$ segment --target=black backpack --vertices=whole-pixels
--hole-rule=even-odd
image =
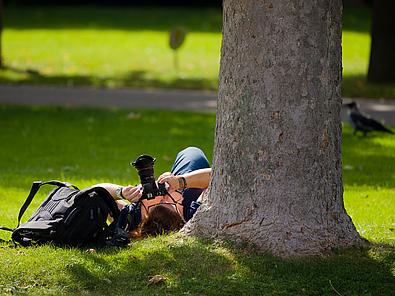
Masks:
[[[102,244],[111,239],[119,214],[118,206],[108,191],[100,187],[92,187],[82,190],[69,183],[53,180],[46,182],[37,181],[33,183],[29,195],[20,210],[18,217],[18,225],[15,229],[11,229],[4,227],[0,227],[2,229],[12,231],[12,238],[13,242],[25,246],[31,245],[33,243],[40,243],[51,242],[55,244],[74,246],[81,247],[90,244]],[[20,221],[24,213],[30,204],[40,187],[45,184],[49,184],[57,186],[46,198],[31,217],[24,223],[20,226]],[[113,221],[108,225],[107,220],[110,215]]]

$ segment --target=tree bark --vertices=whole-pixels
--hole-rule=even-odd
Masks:
[[[393,0],[374,0],[372,10],[371,44],[370,60],[368,74],[368,81],[378,83],[388,83],[395,82],[395,24],[395,9]]]
[[[224,0],[224,9],[218,105],[212,179],[205,202],[182,231],[191,235],[214,236],[253,243],[261,250],[283,257],[319,254],[332,248],[353,245],[362,241],[344,207],[343,202],[341,155],[341,122],[340,118],[341,98],[340,90],[341,76],[341,0],[292,1]]]

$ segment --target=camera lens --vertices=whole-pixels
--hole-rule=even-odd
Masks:
[[[148,155],[140,155],[134,162],[130,163],[137,169],[140,180],[143,187],[143,191],[142,198],[146,198],[149,199],[153,198],[161,193],[156,184],[154,176],[154,163],[156,159]]]
[[[135,167],[138,170],[143,169],[147,167],[153,167],[154,163],[157,160],[151,156],[147,155],[141,155],[133,162],[131,162],[131,165]]]
[[[141,155],[135,160],[137,161],[132,162],[132,165],[137,169],[141,182],[143,185],[149,183],[155,182],[154,176],[154,170],[153,166],[156,159],[148,155]]]

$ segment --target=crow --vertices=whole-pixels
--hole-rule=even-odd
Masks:
[[[365,137],[367,133],[373,131],[388,132],[386,133],[394,134],[393,132],[374,119],[369,117],[362,114],[358,108],[357,104],[354,102],[350,102],[352,103],[344,104],[342,105],[348,108],[349,117],[349,121],[353,127],[353,135],[355,135],[357,131],[361,131]]]

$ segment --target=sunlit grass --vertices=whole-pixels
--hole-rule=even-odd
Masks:
[[[368,70],[370,50],[370,36],[367,32],[361,33],[352,31],[344,30],[342,39],[343,51],[343,74],[345,77],[352,76],[365,76]]]
[[[143,87],[202,89],[217,90],[221,39],[221,13],[220,9],[134,8],[63,7],[59,8],[8,8],[5,12],[5,28],[3,36],[4,59],[9,69],[0,70],[0,82],[67,85],[86,85],[110,87]],[[370,47],[370,15],[367,7],[344,10],[343,41],[343,96],[395,97],[395,85],[375,85],[366,83],[366,75],[368,67]],[[179,50],[179,69],[174,68],[173,53],[168,44],[168,33],[174,26],[183,26],[188,32],[184,45]]]
[[[395,192],[395,188],[387,188],[364,186],[347,186],[345,193],[345,205],[357,228],[360,234],[372,241],[377,242],[395,245],[395,217],[394,212]]]
[[[101,182],[110,182],[124,184],[138,184],[138,177],[134,169],[129,166],[129,162],[139,155],[147,153],[157,157],[156,172],[161,172],[169,170],[177,152],[188,146],[197,146],[202,148],[211,159],[215,122],[215,115],[186,112],[154,111],[143,110],[133,111],[116,109],[112,110],[38,107],[11,107],[1,106],[0,111],[0,141],[2,145],[0,152],[0,224],[14,226],[17,212],[30,187],[32,181],[39,180],[59,179],[71,182],[82,188]],[[367,239],[378,242],[393,242],[393,229],[395,222],[395,186],[394,159],[395,141],[393,135],[379,134],[371,134],[367,137],[353,136],[350,127],[346,126],[343,133],[343,172],[346,207],[352,217],[358,229]],[[38,198],[29,213],[38,205],[40,198]],[[128,116],[131,112],[136,116]]]
[[[344,129],[343,136],[343,161],[345,200],[345,205],[358,230],[363,236],[372,241],[386,243],[395,244],[395,153],[395,140],[393,135],[383,134],[371,134],[367,137],[357,136],[352,136],[351,130],[348,126]]]
[[[367,248],[336,251],[328,256],[291,260],[284,260],[256,252],[248,246],[236,245],[213,240],[188,239],[173,235],[135,241],[126,249],[100,249],[93,251],[53,247],[48,245],[31,248],[8,248],[9,243],[0,243],[0,294],[25,293],[32,295],[54,294],[59,295],[131,295],[335,295],[335,290],[344,295],[391,295],[395,282],[393,229],[395,216],[394,190],[395,138],[387,135],[352,136],[350,127],[345,126],[343,136],[343,151],[345,206],[359,232],[376,245]],[[55,179],[67,180],[82,188],[101,182],[112,182],[122,184],[138,184],[137,172],[129,166],[130,160],[143,153],[153,154],[157,159],[154,170],[158,173],[169,169],[178,150],[191,145],[201,147],[211,161],[215,122],[215,114],[145,110],[58,108],[0,106],[0,225],[15,226],[18,211],[28,192],[32,181]],[[48,193],[49,188],[43,188],[32,203],[24,218],[28,217]],[[149,278],[158,274],[165,278],[163,283],[149,284]],[[8,233],[0,231],[0,239],[9,239]],[[140,116],[128,116],[131,112]]]
[[[16,30],[7,31],[4,38],[12,38],[16,36],[25,42],[25,50],[15,51],[16,45],[9,41],[4,51],[8,53],[6,59],[12,68],[21,69],[33,69],[39,72],[39,76],[23,72],[17,73],[12,70],[2,72],[3,77],[11,75],[20,81],[34,79],[38,82],[52,81],[56,83],[71,85],[79,84],[104,85],[108,87],[135,86],[148,87],[163,86],[171,87],[173,81],[178,80],[187,87],[194,83],[198,85],[203,83],[204,88],[215,88],[215,82],[218,75],[219,43],[220,36],[207,33],[194,32],[188,35],[186,45],[179,50],[179,66],[177,70],[173,64],[173,53],[167,45],[168,32],[107,30],[103,32],[94,29],[74,30],[60,29],[55,31],[37,30],[28,30],[23,33]],[[37,42],[41,45],[31,49],[31,45]],[[70,43],[70,39],[79,41]],[[216,48],[212,45],[218,44]]]
[[[366,78],[368,72],[370,53],[370,44],[371,40],[369,31],[363,32],[357,32],[345,30],[343,32],[343,79],[342,88],[344,96],[355,97],[366,97],[389,98],[395,98],[395,84],[375,84],[367,83]]]
[[[31,15],[29,9],[21,8],[23,14],[27,19],[18,21],[18,9],[8,11],[10,25],[4,29],[4,52],[6,63],[11,69],[0,72],[0,81],[71,85],[88,85],[112,87],[132,86],[137,87],[164,87],[216,89],[219,65],[220,34],[218,25],[212,32],[212,24],[221,19],[220,11],[200,9],[198,13],[191,10],[164,9],[169,15],[158,9],[135,9],[131,8],[119,9],[113,8],[108,10],[92,7],[90,11],[85,8],[33,9]],[[185,43],[178,51],[179,68],[175,68],[173,52],[168,45],[169,32],[172,27],[183,25],[189,31]],[[46,22],[42,21],[48,13],[55,17]],[[33,69],[36,73],[19,72],[14,70]],[[208,17],[198,23],[193,19],[197,17]],[[67,17],[73,15],[68,24]],[[150,14],[158,17],[153,19]],[[118,18],[125,19],[120,22]]]

